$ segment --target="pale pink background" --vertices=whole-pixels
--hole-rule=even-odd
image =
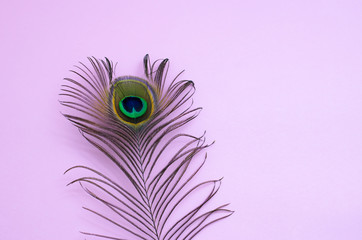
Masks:
[[[78,187],[64,187],[73,177],[61,175],[64,170],[76,164],[92,164],[93,160],[102,156],[83,140],[76,129],[60,115],[61,108],[57,101],[62,78],[70,75],[68,70],[79,61],[85,61],[87,56],[106,57],[119,62],[117,74],[142,75],[141,61],[145,53],[149,53],[152,59],[171,58],[171,75],[186,68],[183,78],[194,80],[197,88],[195,105],[204,107],[200,117],[187,128],[199,135],[205,128],[209,141],[216,140],[216,144],[208,150],[209,159],[199,179],[224,177],[221,191],[215,203],[231,202],[231,208],[237,211],[232,217],[205,230],[197,239],[296,240],[362,240],[362,2],[349,0],[331,1],[140,1],[91,0],[41,1],[2,1],[0,8],[1,129],[0,208],[0,239],[9,240],[28,239],[44,240],[85,239],[79,232],[93,229],[106,224],[81,209],[83,205],[92,204]]]

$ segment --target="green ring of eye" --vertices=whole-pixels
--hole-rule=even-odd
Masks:
[[[119,107],[122,113],[128,117],[132,118],[136,118],[140,117],[145,114],[145,113],[147,110],[147,104],[146,100],[140,97],[136,96],[125,96],[119,103]],[[133,108],[131,113],[124,108],[123,103],[123,101],[129,97],[135,97],[141,100],[142,105],[142,109],[139,111],[137,111]]]

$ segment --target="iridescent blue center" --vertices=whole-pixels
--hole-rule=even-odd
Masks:
[[[119,106],[122,113],[128,117],[133,118],[133,119],[138,118],[145,114],[147,110],[147,103],[143,98],[135,96],[128,96],[124,98],[119,102]]]
[[[123,99],[122,104],[124,108],[127,112],[131,113],[133,112],[133,108],[136,112],[140,112],[142,110],[143,106],[143,104],[140,98],[131,96]]]

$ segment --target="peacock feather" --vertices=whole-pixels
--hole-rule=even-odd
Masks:
[[[85,209],[97,215],[104,220],[119,229],[117,236],[97,233],[82,232],[87,235],[100,238],[124,240],[129,239],[158,240],[181,239],[192,239],[203,229],[213,223],[229,216],[234,213],[226,208],[227,204],[210,209],[205,206],[219,190],[221,179],[194,183],[194,178],[204,164],[207,156],[206,152],[201,161],[197,161],[196,155],[212,144],[206,144],[204,135],[197,137],[176,131],[198,116],[201,108],[192,108],[192,97],[195,90],[193,82],[188,80],[178,80],[180,73],[171,82],[167,83],[168,59],[159,60],[151,64],[148,54],[143,61],[145,78],[130,76],[115,77],[115,65],[108,59],[88,58],[90,63],[89,67],[81,62],[72,73],[76,75],[72,78],[65,78],[66,83],[62,85],[61,104],[67,107],[68,111],[64,116],[79,129],[84,138],[103,153],[115,166],[122,181],[116,180],[99,170],[82,165],[74,166],[66,171],[84,170],[87,174],[74,180],[70,184],[79,183],[86,192],[105,206],[112,213],[108,215],[104,212],[86,208]],[[194,194],[206,190],[206,194],[200,195]]]

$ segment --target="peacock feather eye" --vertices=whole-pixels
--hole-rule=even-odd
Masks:
[[[133,77],[121,77],[116,79],[111,88],[112,96],[113,111],[118,118],[123,122],[129,125],[134,126],[139,126],[147,121],[151,118],[155,108],[156,99],[155,98],[155,93],[152,87],[144,80],[139,78]]]

